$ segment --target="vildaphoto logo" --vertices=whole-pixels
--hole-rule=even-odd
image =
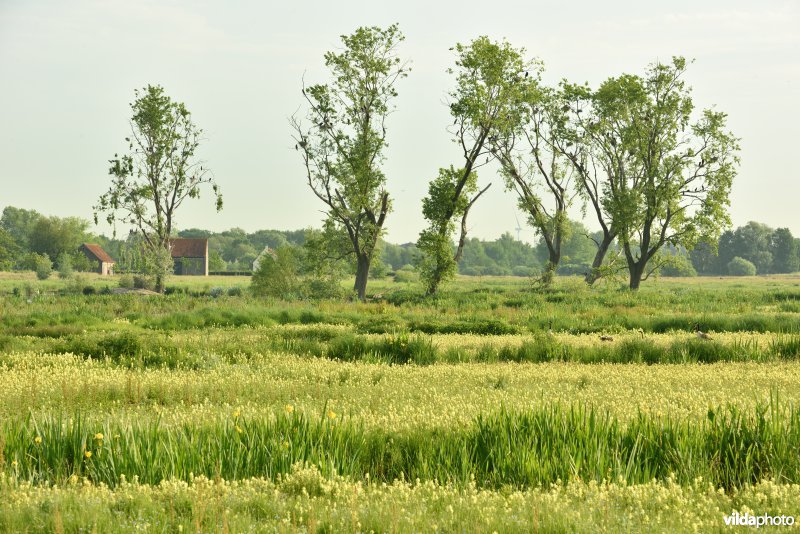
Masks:
[[[782,516],[771,516],[767,514],[759,515],[753,515],[749,513],[742,514],[735,512],[732,514],[723,516],[726,526],[748,526],[758,528],[762,526],[793,526],[796,519],[792,516],[780,515]]]

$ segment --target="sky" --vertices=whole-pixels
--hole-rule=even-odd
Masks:
[[[741,165],[731,195],[731,214],[735,227],[753,219],[800,235],[800,181],[796,152],[800,133],[800,2],[769,0],[548,2],[504,0],[490,2],[450,1],[290,1],[0,0],[0,209],[8,205],[37,210],[47,215],[92,217],[92,207],[109,186],[108,160],[125,149],[134,89],[159,83],[173,99],[184,102],[205,136],[199,153],[224,193],[224,210],[216,214],[210,193],[181,207],[177,222],[179,228],[295,229],[320,225],[323,207],[306,185],[302,163],[291,138],[289,117],[302,106],[301,82],[316,83],[328,80],[322,54],[340,46],[340,36],[364,25],[386,26],[397,21],[406,38],[398,54],[411,61],[412,73],[397,84],[396,111],[390,116],[385,170],[394,210],[387,219],[387,241],[398,243],[414,241],[424,225],[420,203],[439,167],[460,165],[459,152],[446,129],[451,122],[445,101],[454,81],[446,71],[456,59],[449,47],[482,35],[507,40],[545,63],[544,81],[552,84],[563,78],[595,85],[622,72],[642,74],[649,63],[679,55],[694,59],[686,76],[698,109],[714,106],[729,115],[729,127],[741,140]],[[513,193],[505,191],[496,168],[489,165],[479,172],[481,184],[494,183],[470,213],[470,235],[488,240],[516,230],[519,217],[522,240],[531,241],[535,235],[516,209]],[[103,224],[92,231],[111,233]]]

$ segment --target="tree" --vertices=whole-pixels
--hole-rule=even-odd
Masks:
[[[595,249],[593,241],[594,237],[581,222],[566,218],[561,230],[562,238],[560,263],[564,264],[565,269],[571,273],[587,273],[595,253]],[[536,255],[542,265],[546,268],[550,259],[550,251],[544,239],[540,239],[535,246]]]
[[[347,247],[338,251],[340,256],[355,257],[356,273],[354,287],[359,299],[365,299],[370,266],[376,246],[391,207],[390,197],[385,188],[386,178],[381,168],[385,158],[388,116],[394,109],[393,101],[397,95],[395,85],[398,79],[406,76],[409,69],[396,54],[397,47],[404,38],[396,24],[384,29],[376,27],[360,27],[351,35],[341,37],[345,48],[340,52],[329,52],[323,57],[333,79],[329,84],[303,85],[302,92],[308,106],[307,125],[295,116],[291,119],[296,145],[305,166],[307,182],[312,191],[325,205],[327,222],[338,232],[346,236]],[[330,246],[338,245],[342,240],[335,240]]]
[[[0,270],[10,270],[15,267],[21,254],[22,250],[17,243],[12,237],[4,228],[0,227]]]
[[[145,265],[156,278],[156,290],[163,293],[165,276],[171,271],[170,244],[176,213],[186,198],[199,198],[202,185],[210,185],[214,195],[217,212],[222,208],[221,192],[209,172],[195,157],[203,132],[194,123],[190,113],[183,103],[176,102],[166,95],[162,87],[148,85],[144,90],[135,92],[135,100],[132,104],[131,137],[127,138],[129,152],[121,157],[115,154],[108,173],[112,176],[112,185],[94,208],[95,223],[100,212],[105,213],[109,225],[119,221],[132,226],[141,237],[145,250]]]
[[[644,77],[625,75],[605,81],[595,95],[596,114],[605,127],[617,133],[608,139],[614,152],[628,155],[619,157],[622,166],[603,190],[603,205],[616,225],[629,271],[629,287],[634,290],[661,264],[647,265],[666,244],[691,250],[701,237],[717,237],[729,221],[727,211],[730,190],[738,162],[738,139],[726,130],[726,117],[724,113],[708,109],[693,123],[691,91],[682,79],[687,62],[678,56],[670,65],[656,64],[649,67]]]
[[[573,186],[577,167],[572,160],[577,157],[576,138],[568,127],[570,106],[567,93],[542,86],[531,86],[526,92],[526,108],[525,121],[492,143],[492,150],[501,165],[507,189],[515,191],[520,209],[527,214],[529,223],[535,230],[549,254],[541,280],[547,285],[552,281],[562,257],[562,245],[569,232],[568,210],[577,194]]]
[[[727,265],[735,257],[740,257],[747,260],[755,265],[759,274],[767,274],[772,269],[773,259],[771,243],[774,230],[770,227],[761,223],[750,221],[745,225],[737,228],[733,231],[727,231],[722,234],[719,241],[719,256],[720,272],[727,272]]]
[[[689,253],[689,257],[693,266],[697,273],[706,275],[719,273],[724,271],[718,270],[718,244],[709,239],[701,239]],[[725,231],[720,237],[720,241],[729,232]]]
[[[436,292],[440,283],[455,276],[457,264],[462,255],[467,235],[467,218],[470,209],[491,184],[478,191],[476,169],[489,162],[489,140],[503,136],[523,120],[525,95],[535,83],[538,65],[523,59],[524,50],[516,50],[506,42],[493,42],[484,36],[474,40],[468,45],[456,44],[456,69],[448,69],[449,73],[456,75],[456,87],[450,94],[450,111],[454,121],[454,141],[460,146],[464,165],[459,168],[440,169],[437,177],[430,183],[428,196],[423,200],[423,214],[429,225],[420,235],[417,245],[422,254],[420,260],[421,277],[429,295]],[[460,220],[460,236],[454,254],[452,243],[456,220]],[[534,77],[530,77],[530,70],[534,70]],[[479,162],[485,155],[487,160]]]
[[[772,270],[776,273],[792,273],[800,270],[800,250],[798,250],[797,244],[791,232],[788,228],[779,228],[771,234],[770,245],[770,250],[772,257]]]
[[[37,222],[42,218],[41,214],[34,210],[29,210],[8,206],[3,209],[2,217],[0,217],[0,228],[6,231],[19,247],[25,250],[29,250],[29,238]]]
[[[58,256],[56,264],[59,275],[60,278],[65,279],[70,278],[74,271],[72,263],[72,256],[65,252],[63,252]]]
[[[464,169],[449,169],[440,169],[438,177],[429,184],[429,194],[423,201],[423,216],[429,223],[429,227],[421,231],[417,244],[420,254],[416,262],[427,294],[432,295],[436,293],[439,286],[442,282],[452,279],[456,275],[458,262],[462,256],[467,232],[467,216],[470,208],[486,189],[478,192],[471,201],[465,196],[477,192],[477,174],[469,173],[466,181],[462,181]],[[461,236],[455,254],[452,239],[452,235],[455,229],[454,217],[461,219]],[[455,193],[460,184],[461,192]]]
[[[583,203],[583,211],[591,210],[600,228],[599,234],[590,236],[596,247],[592,262],[584,277],[587,284],[592,285],[604,275],[617,273],[616,256],[609,261],[607,256],[619,234],[619,228],[605,201],[605,193],[629,165],[632,155],[622,149],[622,132],[615,121],[602,120],[602,107],[598,105],[598,94],[587,86],[562,81],[559,87],[560,99],[565,102],[561,109],[564,114],[558,125],[558,135],[562,140],[561,151],[568,159],[574,170],[578,196]]]
[[[29,248],[33,252],[47,255],[53,260],[57,260],[63,253],[75,255],[79,247],[87,238],[88,221],[77,217],[68,217],[64,218],[54,217],[39,217],[33,226],[28,237]]]

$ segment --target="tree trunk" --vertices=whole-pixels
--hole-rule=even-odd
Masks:
[[[165,291],[164,276],[160,274],[157,274],[155,280],[155,290],[157,293],[164,294]]]
[[[610,246],[613,242],[615,236],[611,234],[605,234],[599,245],[590,270],[585,277],[585,282],[590,286],[601,277],[600,269]]]
[[[366,297],[366,290],[371,259],[367,254],[357,254],[357,268],[354,286],[354,291],[356,291],[359,300],[364,301]]]
[[[553,282],[560,260],[560,250],[556,250],[553,248],[549,248],[548,253],[548,261],[545,267],[545,270],[541,278],[542,283],[549,285]]]
[[[642,278],[646,264],[646,260],[644,258],[640,258],[640,260],[636,262],[630,263],[629,261],[629,271],[630,275],[629,282],[629,288],[634,291],[639,289]]]

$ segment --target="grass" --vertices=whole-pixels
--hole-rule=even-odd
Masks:
[[[5,420],[1,433],[5,474],[36,484],[62,484],[74,475],[94,482],[114,486],[124,477],[155,485],[169,478],[188,480],[194,474],[233,480],[258,476],[274,480],[297,463],[317,465],[324,476],[340,475],[383,482],[420,479],[463,486],[475,481],[479,486],[497,489],[507,485],[519,488],[549,486],[563,480],[621,481],[631,485],[671,479],[685,486],[700,477],[716,487],[732,490],[764,480],[800,484],[800,411],[774,402],[745,413],[733,407],[709,408],[706,418],[687,423],[675,417],[640,414],[623,425],[614,417],[590,406],[553,404],[531,411],[506,411],[479,417],[466,427],[443,430],[409,429],[398,433],[378,429],[367,431],[360,422],[344,419],[330,408],[320,418],[293,411],[270,419],[252,419],[235,415],[218,425],[187,424],[165,428],[158,420],[122,425],[111,420],[93,422],[78,414],[69,418],[56,415]]]
[[[460,488],[428,482],[396,481],[389,485],[322,476],[315,466],[295,465],[290,473],[276,481],[255,478],[233,481],[196,476],[187,481],[169,480],[156,486],[125,480],[113,490],[75,479],[60,487],[33,486],[4,476],[0,477],[0,530],[7,532],[77,532],[81,530],[103,532],[349,532],[354,531],[373,532],[594,532],[669,533],[728,532],[722,514],[755,509],[774,515],[800,515],[800,487],[767,481],[724,494],[700,480],[686,487],[669,481],[636,485],[567,481],[548,489],[537,488],[521,491],[490,491],[470,485]]]
[[[77,291],[78,281],[32,280],[30,275],[1,275],[0,291],[0,530],[106,530],[175,531],[178,525],[196,530],[361,530],[536,531],[684,531],[721,529],[724,509],[787,513],[796,508],[800,469],[800,416],[795,404],[800,397],[800,277],[794,276],[729,279],[660,280],[634,293],[608,285],[590,289],[576,279],[562,279],[546,291],[514,278],[461,279],[435,298],[426,299],[417,285],[376,281],[370,290],[383,296],[364,303],[342,301],[290,302],[256,299],[246,292],[247,279],[173,278],[170,296],[112,295],[101,290],[115,279],[93,276],[78,282],[97,288],[93,295]],[[694,325],[713,335],[710,341],[695,338]]]

